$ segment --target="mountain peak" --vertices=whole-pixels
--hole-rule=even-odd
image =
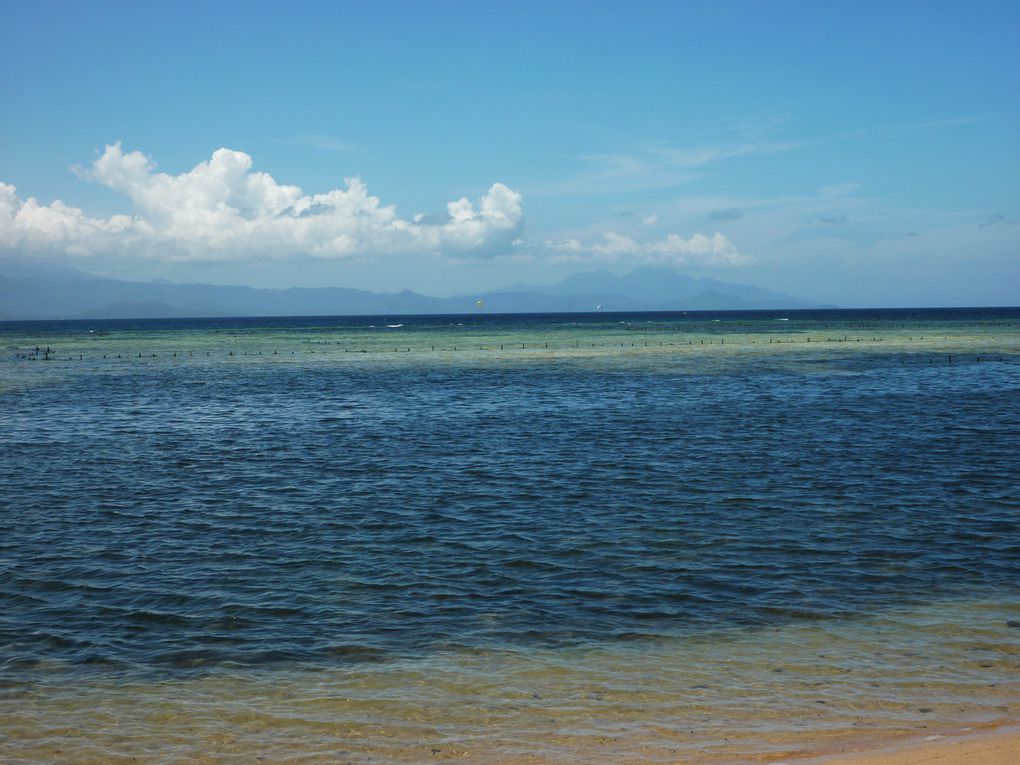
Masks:
[[[716,309],[793,308],[821,307],[816,303],[758,287],[725,282],[709,278],[695,278],[664,265],[643,265],[619,278],[605,268],[573,274],[555,284],[543,287],[514,285],[516,292],[527,291],[564,297],[588,296],[598,298],[614,296],[627,299],[628,305],[642,305],[648,310],[677,310],[702,308],[709,302]],[[508,292],[504,289],[495,292]]]
[[[815,304],[765,289],[708,279],[697,279],[661,266],[645,266],[619,277],[604,269],[574,274],[553,285],[542,287],[519,285],[506,289],[451,298],[430,297],[407,290],[385,294],[339,287],[268,289],[200,284],[180,284],[161,280],[145,283],[104,278],[69,270],[22,267],[0,262],[0,304],[10,319],[43,319],[89,317],[153,317],[448,314],[477,312],[476,301],[482,299],[488,312],[511,313],[546,312],[590,312],[601,306],[606,311],[783,309],[821,307]]]

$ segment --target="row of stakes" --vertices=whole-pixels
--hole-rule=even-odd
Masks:
[[[16,354],[17,359],[36,360],[41,359],[46,361],[59,359],[56,354],[49,346],[43,349],[37,347],[33,350],[23,354]],[[839,343],[848,342],[859,342],[868,340],[859,337],[852,340],[846,335],[842,338],[828,338],[824,341],[817,340],[814,342],[835,342]],[[438,351],[451,351],[468,350],[467,347],[454,346],[450,348],[443,346],[439,346]],[[111,354],[103,354],[102,359],[113,358],[120,359],[124,358],[124,354],[117,354],[115,357]],[[540,344],[531,344],[534,349],[540,348],[545,349],[549,348],[548,341]],[[402,348],[394,347],[392,352],[411,352],[411,347]],[[603,344],[600,346],[595,343],[591,343],[591,348],[604,347],[615,347],[615,344]],[[243,355],[248,357],[249,353],[247,351],[237,354],[233,351],[229,351],[227,356]],[[482,351],[487,350],[495,350],[495,346],[479,346],[478,349]],[[628,343],[621,342],[619,347],[637,347],[635,343]],[[660,341],[658,347],[673,346],[677,344],[672,342],[667,343]],[[785,341],[778,339],[769,339],[769,344],[781,344]],[[360,348],[362,349],[355,348],[353,352],[358,353],[368,353],[370,349]],[[872,337],[869,341],[876,342],[882,342],[885,338],[877,337]],[[509,344],[499,344],[499,350],[504,350]],[[521,343],[519,347],[523,350],[527,348],[528,343]],[[262,351],[249,354],[254,356],[259,356],[264,355]],[[157,358],[160,354],[150,353],[149,358]],[[580,348],[580,341],[575,341],[574,348]],[[345,347],[343,352],[347,353],[352,352],[349,347]],[[84,354],[79,353],[78,360],[84,360]],[[977,355],[976,360],[980,363],[984,358]],[[193,357],[194,353],[188,350],[187,357]],[[952,354],[948,355],[948,362],[952,364]],[[725,339],[720,339],[719,344],[725,346]],[[437,351],[437,346],[431,345],[431,351]],[[279,355],[279,351],[275,349],[271,355]],[[804,342],[807,343],[813,342],[809,336]],[[175,352],[170,355],[174,358],[178,357],[178,353]],[[785,342],[789,344],[796,342],[792,339],[790,339]],[[139,352],[136,358],[143,358],[143,354]],[[701,339],[699,345],[705,345],[705,340]],[[649,342],[645,341],[643,347],[649,347]],[[73,355],[69,355],[66,360],[73,360]],[[688,342],[689,346],[694,345],[693,339]],[[328,344],[324,341],[319,341],[315,344]],[[516,344],[508,346],[512,349],[516,349]],[[210,356],[212,352],[206,351],[205,356]],[[934,359],[929,357],[929,363],[933,363]],[[714,344],[714,340],[709,340],[709,345]],[[295,356],[296,352],[292,350],[290,354]],[[752,340],[752,344],[756,344],[758,340]],[[926,338],[922,336],[918,340],[925,340]],[[309,353],[317,353],[313,349]],[[911,336],[910,341],[915,340]],[[381,352],[374,349],[373,352]],[[338,340],[335,344],[339,345]],[[589,346],[586,342],[585,347]],[[1002,361],[1001,357],[997,360]],[[126,357],[130,358],[131,354]],[[181,355],[183,358],[183,351]]]
[[[17,354],[15,358],[35,360],[41,356],[43,360],[57,359],[56,353],[51,348],[41,349],[37,346],[34,350],[24,354]],[[827,338],[825,342],[845,342],[849,340],[845,335],[844,338]],[[450,350],[457,351],[461,349],[457,346],[453,346],[452,349],[440,345],[439,351],[445,351]],[[615,347],[615,345],[605,344],[599,345],[595,343],[591,343],[591,348],[602,347]],[[672,342],[666,343],[661,341],[657,343],[659,347],[670,346],[675,346],[676,344]],[[532,344],[532,348],[539,348],[548,349],[548,342],[544,342],[540,347],[538,344]],[[629,343],[621,342],[619,347],[636,347],[636,343]],[[490,347],[484,346],[479,346],[479,350],[494,350],[495,346]],[[367,353],[369,349],[359,349],[355,348],[353,352]],[[784,341],[777,339],[769,339],[769,343],[781,343]],[[508,344],[499,344],[499,350],[504,350]],[[885,338],[876,338],[872,337],[870,341],[881,341]],[[580,348],[580,342],[575,340],[574,348]],[[528,343],[521,343],[521,350],[526,349]],[[323,345],[328,343],[324,341],[317,341],[316,344]],[[392,352],[401,352],[400,348],[394,347]],[[720,346],[725,344],[725,339],[719,339]],[[431,345],[431,351],[437,351],[437,346]],[[406,347],[403,352],[411,352],[411,347]],[[650,342],[644,341],[643,346],[648,347]],[[231,356],[235,355],[233,351],[229,351],[227,355]],[[83,360],[84,355],[79,353],[79,360]],[[138,353],[137,357],[142,359],[143,353]],[[812,338],[808,337],[805,342],[810,343]],[[705,345],[705,339],[700,340],[701,345]],[[345,352],[351,351],[350,347],[345,347]],[[158,357],[158,354],[152,353],[150,357]],[[171,357],[177,357],[178,353],[174,352]],[[788,343],[794,343],[793,339],[785,341]],[[274,350],[272,355],[278,355],[278,351]],[[856,338],[856,342],[860,342],[863,338]],[[255,355],[262,355],[262,351],[258,351]],[[102,358],[106,359],[109,356],[105,353]],[[116,358],[122,358],[122,354],[117,354]],[[188,356],[193,356],[193,352],[189,351]],[[714,340],[709,340],[709,344],[714,344]],[[72,360],[74,356],[68,356],[67,359]],[[693,339],[687,345],[693,345]],[[752,340],[752,344],[756,344],[757,340]],[[516,348],[516,344],[512,344],[511,348]],[[207,351],[204,355],[209,356],[210,352]],[[312,349],[309,353],[316,353]],[[249,355],[245,351],[242,355]],[[291,351],[292,356],[296,351]],[[338,340],[335,344],[339,345]],[[465,346],[464,350],[468,350]]]
[[[638,324],[638,325],[621,327],[624,331],[645,332],[657,332],[674,333],[686,331],[688,327],[673,326],[663,327],[650,327]],[[905,324],[901,325],[881,323],[881,325],[848,322],[844,326],[851,329],[863,330],[870,329],[905,329],[909,326]],[[977,323],[957,324],[953,326],[959,329],[986,329],[990,327],[1014,326],[1013,322],[983,322]]]

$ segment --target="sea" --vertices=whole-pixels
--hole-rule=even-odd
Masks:
[[[270,318],[0,323],[0,761],[7,763],[699,763],[778,762],[885,741],[991,727],[1020,720],[1020,308]]]

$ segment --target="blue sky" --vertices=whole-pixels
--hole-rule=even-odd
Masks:
[[[325,284],[444,294],[478,291],[517,281],[549,283],[570,273],[604,267],[620,273],[641,265],[667,265],[692,274],[754,284],[841,305],[1019,304],[1020,288],[1020,8],[1015,2],[482,3],[170,4],[3,2],[0,44],[0,255],[57,262],[112,276],[280,286]]]

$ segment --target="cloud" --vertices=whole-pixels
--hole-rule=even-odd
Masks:
[[[848,222],[846,215],[835,215],[833,216],[819,216],[816,220],[821,223],[828,224],[840,224]]]
[[[642,221],[645,225],[652,226],[656,225],[658,222],[658,214],[652,214],[642,219]]]
[[[336,137],[327,135],[317,134],[299,134],[284,143],[303,146],[311,148],[329,151],[352,151],[356,149],[355,145]]]
[[[175,261],[217,261],[259,256],[284,258],[301,255],[329,259],[369,257],[413,253],[439,254],[451,257],[489,257],[511,251],[523,227],[522,195],[497,182],[475,204],[465,197],[447,204],[445,214],[428,219],[398,217],[394,207],[383,205],[357,176],[345,179],[346,187],[308,196],[297,186],[278,184],[270,174],[252,171],[252,158],[245,153],[222,148],[188,172],[177,175],[156,172],[154,161],[139,151],[124,152],[118,143],[108,146],[89,168],[73,168],[78,176],[116,191],[131,202],[134,214],[95,219],[59,201],[43,206],[35,199],[20,200],[13,185],[0,184],[0,250],[82,256],[102,254],[127,255]]]
[[[746,155],[775,154],[800,148],[805,142],[752,141],[742,140],[731,143],[709,144],[684,148],[656,144],[644,146],[628,152],[583,154],[577,157],[587,168],[564,182],[531,189],[534,194],[590,194],[638,191],[677,187],[695,179],[704,166]]]
[[[918,130],[938,130],[948,128],[970,125],[986,121],[991,118],[991,115],[974,115],[955,118],[932,119],[909,126]]]
[[[546,246],[551,250],[558,253],[580,253],[586,251],[584,246],[577,238],[568,238],[560,240],[551,240],[546,242]]]
[[[1011,219],[1001,213],[992,213],[985,216],[979,224],[979,228],[987,228],[987,227],[999,224],[1008,225],[1014,225],[1018,222],[1014,219]]]
[[[528,193],[548,195],[580,195],[633,192],[680,187],[708,173],[712,165],[742,157],[772,155],[841,142],[880,138],[893,139],[914,134],[971,125],[987,120],[990,116],[968,116],[893,125],[848,129],[825,135],[786,140],[771,138],[777,129],[790,121],[789,115],[781,114],[739,127],[736,140],[683,147],[676,147],[654,142],[629,147],[620,151],[584,153],[573,158],[584,165],[578,173],[560,182],[530,188]],[[843,183],[822,189],[822,196],[846,196],[854,194],[860,187],[855,183]]]
[[[546,242],[546,246],[556,254],[552,259],[558,262],[637,262],[676,265],[715,266],[740,266],[754,263],[753,257],[741,253],[721,232],[708,236],[698,233],[686,239],[677,234],[671,234],[660,240],[641,242],[615,231],[603,233],[601,242],[586,245],[576,238],[572,238]]]
[[[823,187],[819,191],[820,196],[824,198],[840,198],[852,195],[861,189],[860,184],[852,182],[846,182],[838,184]]]
[[[709,212],[708,217],[710,220],[717,221],[726,221],[743,219],[744,215],[742,211],[736,208],[727,208],[725,209],[716,209]]]

